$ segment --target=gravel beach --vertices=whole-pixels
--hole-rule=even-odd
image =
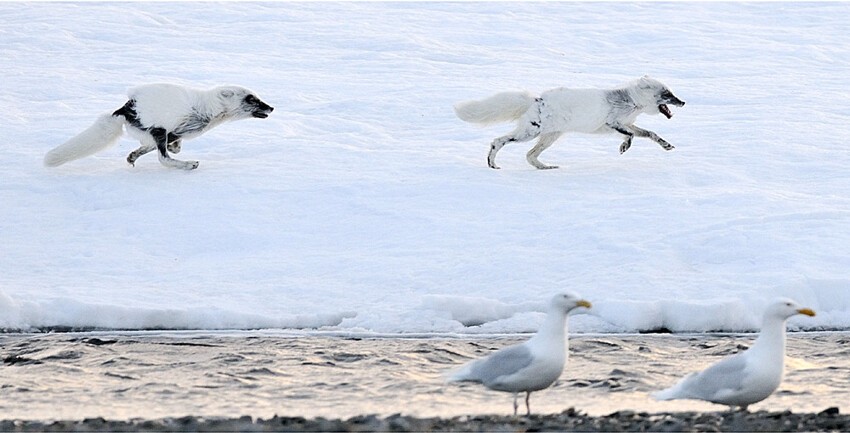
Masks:
[[[579,335],[571,338],[570,361],[562,377],[552,387],[532,395],[532,417],[511,417],[511,394],[486,390],[477,384],[447,385],[440,374],[471,359],[520,341],[524,337],[428,338],[365,338],[247,333],[111,333],[0,334],[0,432],[33,431],[570,431],[850,431],[850,418],[845,400],[850,386],[848,361],[850,337],[847,333],[790,333],[786,377],[778,391],[746,412],[728,412],[724,406],[692,401],[655,402],[647,394],[673,382],[684,373],[746,348],[754,335]]]
[[[7,432],[32,432],[43,431],[66,432],[76,431],[97,432],[183,431],[187,432],[222,431],[264,432],[271,431],[309,432],[314,431],[467,431],[484,432],[570,431],[593,432],[639,431],[681,432],[738,432],[742,431],[765,432],[850,431],[850,415],[840,414],[838,408],[829,408],[817,413],[767,412],[685,412],[653,413],[620,411],[604,416],[593,417],[571,409],[558,414],[523,417],[497,416],[467,416],[448,418],[423,418],[395,415],[383,418],[373,415],[353,417],[345,420],[320,418],[308,419],[297,417],[274,417],[267,419],[246,417],[234,418],[213,418],[187,417],[150,420],[110,421],[99,417],[80,421],[33,422],[21,421],[0,421],[0,430]]]

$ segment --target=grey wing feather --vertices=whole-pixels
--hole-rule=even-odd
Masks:
[[[516,345],[498,351],[490,355],[475,362],[471,369],[469,378],[479,381],[486,385],[501,377],[510,375],[526,367],[532,363],[533,359],[531,352],[525,345]]]
[[[735,355],[720,361],[701,372],[691,377],[687,388],[698,397],[705,398],[709,398],[715,395],[719,390],[726,389],[739,389],[744,377],[743,373],[746,367],[746,358],[742,356],[746,352]]]

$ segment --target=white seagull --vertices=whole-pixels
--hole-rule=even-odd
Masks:
[[[567,313],[578,307],[591,308],[591,303],[573,294],[560,294],[553,297],[550,303],[547,316],[542,326],[534,336],[526,342],[501,349],[483,358],[469,362],[450,375],[448,382],[477,382],[492,390],[514,393],[514,416],[518,408],[517,397],[520,392],[527,392],[525,401],[528,415],[530,412],[529,398],[531,392],[547,388],[559,378],[564,368],[568,355],[567,329]]]
[[[657,392],[652,395],[656,400],[696,399],[729,406],[733,410],[736,406],[745,411],[749,405],[765,399],[773,393],[781,383],[784,372],[785,344],[785,321],[796,314],[815,316],[815,312],[808,308],[802,308],[793,300],[781,298],[768,306],[764,313],[762,326],[759,336],[749,349],[726,358],[699,372],[689,374],[672,387]]]

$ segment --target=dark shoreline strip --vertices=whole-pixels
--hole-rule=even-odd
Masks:
[[[254,419],[248,416],[237,418],[196,417],[192,416],[151,420],[112,421],[96,418],[79,421],[64,421],[46,422],[15,420],[0,420],[0,432],[72,432],[83,431],[106,432],[167,432],[247,431],[254,432],[359,431],[390,431],[395,432],[416,431],[468,431],[472,432],[495,431],[506,432],[557,431],[607,432],[618,431],[709,432],[850,431],[850,415],[840,414],[838,408],[829,408],[819,413],[765,412],[669,412],[649,414],[645,412],[619,411],[605,416],[593,417],[572,409],[556,414],[519,417],[484,415],[447,418],[420,418],[398,415],[382,418],[375,415],[356,416],[346,420],[321,418],[307,419],[300,417],[273,417],[269,419]]]

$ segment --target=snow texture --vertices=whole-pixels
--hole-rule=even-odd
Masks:
[[[571,317],[572,332],[756,330],[764,306],[776,296],[787,296],[818,312],[817,318],[791,318],[790,329],[850,328],[850,121],[848,3],[283,3],[269,2],[42,3],[0,3],[0,77],[0,117],[5,145],[0,160],[0,327],[12,331],[45,328],[198,329],[315,328],[374,333],[509,333],[534,331],[543,319],[542,306],[555,292],[578,291],[594,304],[592,312]],[[475,127],[454,117],[453,104],[510,90],[541,92],[554,87],[614,87],[646,74],[665,82],[688,105],[674,108],[674,117],[643,116],[636,122],[677,146],[669,153],[647,139],[636,139],[628,153],[618,155],[619,136],[566,135],[540,157],[560,170],[536,171],[524,159],[532,143],[508,144],[499,155],[500,171],[486,168],[489,141],[512,130],[512,124]],[[151,82],[173,82],[202,88],[231,83],[250,88],[276,109],[269,118],[231,122],[184,144],[180,157],[201,161],[193,173],[164,168],[151,153],[130,167],[124,159],[139,143],[126,138],[99,154],[52,169],[41,165],[46,152],[87,128],[101,114],[123,106],[128,88]]]

